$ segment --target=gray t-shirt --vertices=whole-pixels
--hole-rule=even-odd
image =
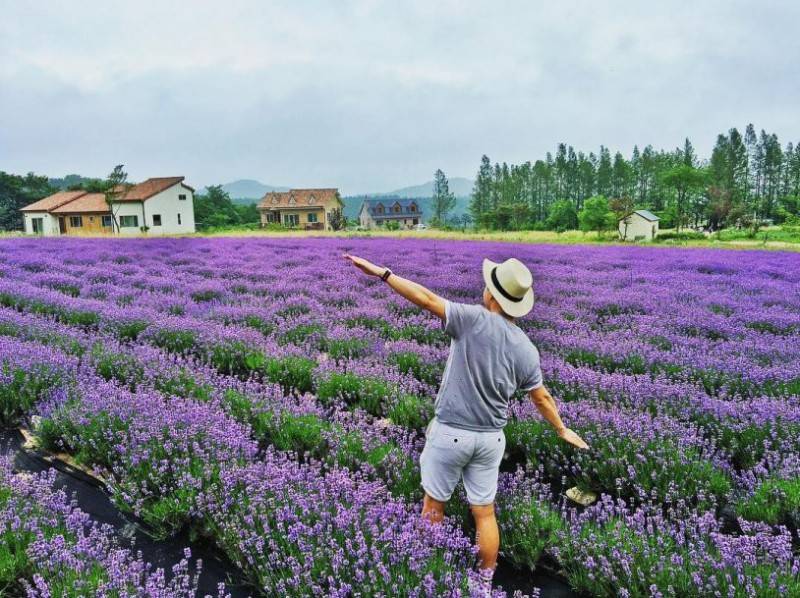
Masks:
[[[445,301],[444,330],[452,339],[448,358],[434,408],[437,421],[453,427],[475,431],[492,431],[501,429],[506,425],[508,401],[516,390],[528,391],[543,385],[538,350],[520,328],[501,315],[491,312],[481,305],[469,305]]]

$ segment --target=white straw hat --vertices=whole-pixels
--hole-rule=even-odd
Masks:
[[[525,315],[532,309],[534,302],[534,295],[532,287],[532,276],[528,268],[521,262],[513,257],[499,264],[486,259],[483,260],[483,275],[485,283],[491,294],[497,301],[505,313],[513,317],[521,317]]]

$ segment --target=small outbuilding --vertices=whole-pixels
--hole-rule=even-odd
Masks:
[[[657,237],[659,229],[659,217],[647,210],[643,209],[634,211],[619,220],[618,225],[619,234],[621,239],[627,241],[651,241]]]

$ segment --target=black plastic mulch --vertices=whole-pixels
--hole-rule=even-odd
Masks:
[[[202,568],[199,583],[199,594],[217,596],[219,583],[225,583],[227,592],[234,598],[243,598],[251,595],[252,591],[242,585],[241,572],[229,561],[220,557],[220,550],[201,542],[192,542],[186,532],[164,541],[156,541],[145,532],[134,517],[128,516],[117,508],[93,478],[58,461],[50,463],[35,452],[22,449],[24,441],[18,430],[0,430],[0,455],[13,457],[13,466],[16,471],[40,472],[53,468],[57,470],[55,487],[64,489],[68,496],[74,497],[79,507],[99,523],[111,525],[114,529],[120,545],[142,553],[143,558],[155,567],[163,568],[169,578],[173,566],[184,558],[184,547],[190,547],[193,566],[196,559],[202,559]]]

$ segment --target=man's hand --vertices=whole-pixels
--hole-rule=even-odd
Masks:
[[[386,281],[393,291],[418,306],[430,312],[441,319],[445,319],[445,303],[443,299],[423,286],[393,273]],[[358,268],[368,275],[381,277],[388,269],[376,265],[365,259],[345,253],[343,257],[351,262]]]
[[[383,275],[386,269],[378,266],[363,258],[344,253],[343,257],[349,260],[357,267],[368,275],[377,276]]]
[[[588,445],[577,433],[572,430],[568,428],[564,427],[558,431],[558,436],[565,441],[570,444],[580,449],[586,450],[590,449]]]

